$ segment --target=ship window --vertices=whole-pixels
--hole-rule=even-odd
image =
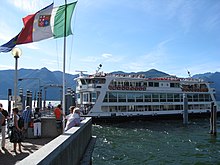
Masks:
[[[152,110],[155,111],[159,111],[160,110],[160,106],[158,105],[152,105]]]
[[[193,101],[198,102],[198,94],[193,94]]]
[[[153,82],[149,82],[149,87],[153,87]]]
[[[109,95],[109,102],[117,102],[117,93],[114,92],[110,92]]]
[[[134,111],[135,110],[135,106],[134,105],[130,105],[129,107],[128,105],[128,111]]]
[[[118,109],[117,106],[109,106],[109,111],[112,112],[117,112]]]
[[[179,88],[180,86],[180,84],[178,83],[170,83],[170,87],[172,87]]]
[[[168,93],[167,96],[167,102],[173,102],[173,94],[172,93]]]
[[[135,97],[133,93],[129,93],[128,92],[127,97],[128,102],[135,102]]]
[[[127,82],[124,82],[124,86],[129,86],[129,82],[125,81]]]
[[[140,105],[138,106],[136,106],[136,111],[144,111],[144,106]]]
[[[108,102],[108,94],[107,92],[104,98],[103,102]]]
[[[209,94],[205,94],[205,101],[211,101],[211,98]]]
[[[126,102],[126,93],[118,93],[118,102]]]
[[[126,112],[126,106],[120,106],[118,107],[119,111],[120,112]]]
[[[174,105],[175,110],[182,110],[183,109],[182,105]]]
[[[143,93],[137,93],[136,96],[136,102],[143,102]]]
[[[77,103],[80,104],[81,104],[80,102],[81,98],[80,100],[80,95],[81,94],[77,93]]]
[[[144,96],[144,102],[151,102],[151,94],[147,93],[145,93]]]
[[[83,93],[83,102],[88,102],[89,100],[89,94],[87,93]]]
[[[191,94],[187,94],[188,102],[192,102],[193,95]]]
[[[87,82],[83,79],[81,79],[82,86],[83,85],[87,84],[85,83]]]
[[[160,96],[160,102],[166,102],[166,94],[165,93],[161,93]]]
[[[176,102],[180,102],[181,101],[180,96],[180,94],[174,94],[174,101]]]
[[[97,93],[93,93],[91,94],[92,102],[96,102],[96,97],[97,99],[96,94]]]
[[[204,101],[204,94],[199,94],[199,101],[202,101],[200,102]]]
[[[143,86],[147,87],[147,82],[145,82],[144,81]]]
[[[141,82],[136,82],[136,86],[138,87],[141,86]]]
[[[154,87],[159,87],[159,82],[155,82],[154,85]]]
[[[159,102],[159,94],[152,94],[152,101],[155,102]]]
[[[152,111],[151,105],[146,105],[144,106],[145,110],[146,111]]]

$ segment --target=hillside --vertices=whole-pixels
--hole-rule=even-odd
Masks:
[[[57,85],[62,86],[62,77],[63,75],[61,71],[56,71],[52,72],[46,68],[36,69],[23,69],[23,68],[18,70],[18,79],[22,79],[22,81],[18,81],[18,88],[23,88],[23,90],[26,94],[26,90],[29,90],[33,92],[34,96],[37,90],[38,92],[39,86],[39,82],[40,80],[40,85],[44,96],[44,87],[46,86],[53,85]],[[0,70],[0,100],[7,99],[8,92],[8,89],[14,89],[14,70]],[[217,99],[218,100],[220,100],[220,72],[211,73],[209,72],[207,73],[201,74],[197,74],[192,77],[196,78],[200,78],[213,82],[212,87],[216,88],[217,95],[216,93]],[[147,77],[164,77],[169,76],[169,74],[153,69],[147,71],[135,72],[127,73],[120,71],[116,71],[111,73],[118,74],[143,74]],[[47,100],[61,100],[62,96],[62,93],[61,88],[48,87],[46,91]],[[76,84],[74,80],[78,75],[76,75],[66,74],[66,87],[70,87],[70,88],[75,90],[75,88]]]

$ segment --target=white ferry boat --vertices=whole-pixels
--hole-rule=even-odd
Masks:
[[[211,101],[216,105],[215,93],[215,89],[210,87],[210,83],[206,82],[201,79],[187,78],[179,78],[175,76],[150,78],[146,78],[144,75],[130,74],[108,74],[101,72],[96,72],[96,74],[90,75],[83,75],[81,71],[80,75],[76,80],[77,84],[76,88],[77,102],[76,100],[77,106],[81,107],[85,116],[90,116],[94,118],[104,119],[136,117],[143,118],[162,117],[181,116],[182,118],[184,106],[183,97],[187,97],[188,113],[190,115],[196,115],[200,116],[209,113],[211,108]]]

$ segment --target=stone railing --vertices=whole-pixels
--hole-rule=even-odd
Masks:
[[[79,127],[73,127],[44,146],[18,163],[20,165],[38,165],[36,164],[43,165],[59,165],[63,164],[68,165],[78,165],[83,158],[91,139],[92,139],[92,119],[89,117],[84,119]]]

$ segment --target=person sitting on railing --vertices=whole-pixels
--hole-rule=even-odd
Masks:
[[[80,109],[78,108],[74,108],[74,106],[71,106],[70,108],[70,112],[72,112],[67,119],[66,128],[65,126],[65,131],[66,131],[75,126],[79,126],[80,124]]]

